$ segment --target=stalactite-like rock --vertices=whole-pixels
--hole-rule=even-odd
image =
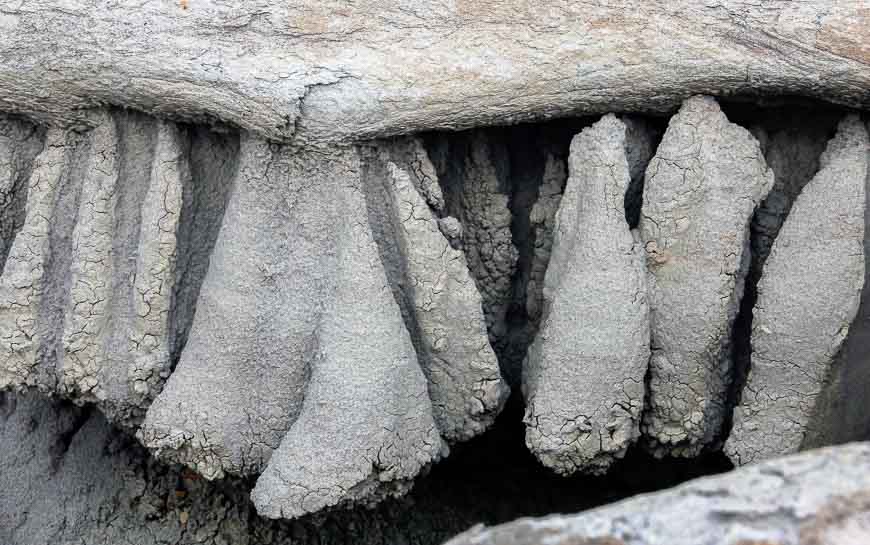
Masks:
[[[742,464],[796,451],[802,444],[807,433],[820,425],[812,419],[819,396],[831,375],[831,365],[847,335],[858,308],[864,282],[864,225],[869,142],[866,129],[858,117],[853,115],[841,122],[837,134],[820,158],[820,170],[799,194],[773,245],[758,286],[758,300],[754,312],[751,368],[741,404],[735,411],[734,426],[726,447],[733,460]]]
[[[639,228],[647,256],[651,319],[652,356],[650,361],[649,406],[645,414],[644,431],[658,451],[693,456],[719,433],[725,415],[727,391],[731,381],[732,368],[730,342],[732,325],[738,312],[749,256],[747,251],[749,223],[758,203],[765,197],[773,182],[773,175],[765,163],[758,143],[746,129],[730,123],[712,98],[695,97],[686,101],[678,114],[673,117],[657,151],[647,169]]]
[[[4,268],[0,277],[0,369],[0,388],[41,385],[35,374],[37,363],[46,353],[46,341],[53,335],[42,321],[48,315],[53,303],[44,296],[51,285],[52,273],[50,266],[53,245],[59,261],[63,253],[57,240],[52,244],[51,232],[63,229],[69,222],[62,214],[55,222],[55,207],[62,178],[69,175],[70,159],[69,151],[75,144],[76,137],[59,130],[50,130],[46,136],[44,150],[35,158],[28,183],[24,222],[11,242]],[[52,389],[55,379],[52,373],[49,384],[42,383],[43,389]]]
[[[501,377],[497,360],[488,340],[481,304],[481,297],[471,277],[464,253],[454,248],[439,226],[453,217],[437,217],[443,211],[444,201],[436,175],[420,140],[410,139],[389,144],[373,151],[367,161],[368,172],[364,176],[370,220],[375,232],[381,255],[405,321],[417,351],[417,357],[427,377],[435,417],[444,438],[451,441],[468,439],[485,430],[499,413],[509,391]]]
[[[431,154],[444,189],[445,213],[458,219],[462,227],[462,248],[472,276],[480,293],[490,341],[497,353],[503,353],[510,340],[506,319],[511,300],[513,278],[516,272],[519,253],[511,232],[512,215],[510,208],[511,185],[509,159],[509,152],[504,142],[490,138],[481,130],[462,135],[454,141],[441,137],[434,142]]]
[[[578,471],[602,472],[636,439],[644,395],[644,381],[649,355],[649,328],[644,261],[641,245],[631,233],[625,218],[624,199],[630,181],[625,124],[611,114],[578,135],[572,142],[567,185],[556,217],[552,256],[544,287],[544,312],[540,332],[530,351],[524,374],[524,391],[526,399],[526,444],[544,464],[563,474]]]

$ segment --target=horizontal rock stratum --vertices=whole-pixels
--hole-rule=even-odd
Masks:
[[[149,3],[125,0],[108,5],[96,1],[42,0],[5,5],[0,18],[0,110],[32,116],[43,121],[90,123],[87,110],[106,105],[132,108],[158,115],[197,121],[220,120],[268,138],[306,144],[356,140],[433,129],[457,129],[611,111],[670,111],[691,94],[809,96],[861,108],[870,107],[870,51],[865,40],[870,18],[865,2],[810,2],[726,0],[708,4],[691,0],[634,0],[614,4],[528,0],[367,0],[349,5],[341,0],[256,3],[184,0]]]

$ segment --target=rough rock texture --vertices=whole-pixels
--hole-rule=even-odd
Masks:
[[[644,378],[649,358],[649,324],[643,249],[628,228],[623,202],[631,180],[627,155],[627,126],[611,114],[575,137],[571,145],[568,182],[556,218],[550,265],[544,284],[544,314],[539,335],[531,347],[524,372],[524,392],[526,400],[526,444],[544,464],[563,474],[581,470],[603,472],[637,437],[644,396]]]
[[[371,223],[374,229],[383,262],[417,352],[418,359],[428,379],[435,419],[443,436],[449,441],[466,440],[486,429],[500,412],[509,390],[501,378],[496,356],[489,343],[479,293],[470,275],[465,255],[451,246],[451,239],[442,232],[453,233],[449,225],[461,225],[453,216],[444,216],[444,200],[435,171],[420,140],[409,139],[386,144],[371,151],[363,178]],[[454,232],[453,243],[461,245],[462,232]]]
[[[486,430],[502,407],[507,392],[485,332],[480,295],[471,279],[463,256],[442,233],[436,211],[444,208],[437,177],[419,141],[389,146],[364,158],[352,147],[305,153],[248,136],[241,145],[239,172],[197,306],[196,316],[177,368],[151,409],[138,437],[163,458],[187,464],[209,478],[262,473],[252,496],[260,514],[290,518],[348,502],[370,502],[389,494],[405,493],[420,470],[446,453],[444,441],[465,440]]]
[[[44,132],[20,121],[4,121],[2,145],[6,203],[3,214],[8,255],[0,280],[1,388],[32,388],[82,404],[95,404],[111,422],[132,428],[159,457],[188,465],[209,478],[260,474],[271,464],[254,497],[262,514],[293,517],[348,501],[369,501],[408,490],[415,475],[446,453],[445,441],[467,440],[487,429],[501,409],[508,393],[487,338],[480,299],[461,250],[461,233],[451,233],[438,179],[419,140],[385,148],[383,169],[364,178],[358,149],[349,147],[306,153],[246,135],[239,146],[235,137],[120,110],[95,112],[91,130]]]
[[[237,181],[211,261],[188,342],[178,366],[162,394],[152,406],[138,437],[165,458],[184,462],[211,479],[228,473],[245,474],[264,472],[253,495],[259,511],[268,516],[294,516],[371,494],[379,482],[406,481],[441,454],[442,446],[427,397],[426,382],[385,275],[367,219],[356,151],[336,150],[325,163],[318,154],[298,154],[286,149],[273,150],[264,141],[249,139],[242,143],[240,165],[242,179]]]
[[[725,416],[727,393],[732,378],[731,328],[738,311],[749,258],[747,249],[749,224],[756,207],[772,186],[773,175],[766,165],[757,140],[745,129],[729,122],[711,97],[694,97],[686,101],[678,114],[673,117],[657,151],[647,169],[639,228],[647,256],[650,301],[652,354],[650,362],[648,407],[644,417],[644,432],[658,451],[693,456],[719,433]]]
[[[513,218],[510,207],[513,188],[510,172],[510,151],[505,140],[490,137],[485,131],[473,131],[451,138],[441,135],[429,142],[430,154],[444,192],[445,213],[459,220],[462,228],[461,248],[464,253],[472,276],[480,293],[490,342],[494,349],[502,358],[511,340],[507,318],[513,292],[513,280],[517,270],[519,255],[511,230]]]
[[[671,545],[857,545],[870,539],[870,444],[856,443],[844,446],[817,450],[745,468],[719,476],[699,479],[667,491],[636,497],[616,504],[574,515],[562,515],[539,519],[523,519],[490,529],[476,528],[449,541],[448,545],[641,545],[661,543]]]
[[[0,315],[5,326],[2,349],[5,353],[2,386],[35,386],[80,402],[94,402],[114,421],[135,426],[171,371],[175,330],[186,324],[172,313],[179,289],[197,290],[189,281],[179,282],[177,258],[184,193],[194,192],[189,165],[191,154],[187,128],[133,113],[108,111],[95,115],[94,129],[81,134],[50,131],[43,152],[34,160],[24,206],[23,221],[12,242],[0,285]]]
[[[88,107],[110,104],[194,119],[219,119],[267,136],[307,143],[339,139],[358,139],[441,128],[451,129],[609,111],[667,111],[694,93],[772,93],[809,96],[865,107],[870,105],[870,64],[864,35],[869,16],[863,1],[821,5],[811,2],[728,0],[701,4],[693,0],[635,0],[610,4],[524,0],[496,1],[370,0],[349,6],[344,0],[253,3],[179,1],[153,4],[124,0],[108,5],[96,1],[43,0],[4,7],[0,24],[5,39],[0,47],[0,109],[64,122],[81,117]]]
[[[732,458],[741,464],[795,451],[801,447],[807,432],[820,426],[812,419],[817,400],[831,374],[831,365],[847,335],[858,308],[864,283],[864,225],[869,142],[866,129],[858,117],[853,114],[842,121],[835,137],[820,158],[820,170],[799,194],[773,245],[758,286],[758,299],[754,313],[752,336],[752,362],[741,405],[735,409],[734,425],[726,448]]]
[[[859,400],[870,399],[870,368],[867,364],[867,355],[870,351],[870,280],[870,234],[870,215],[865,206],[864,231],[865,235],[863,244],[865,268],[864,285],[857,314],[850,327],[849,332],[831,368],[831,374],[826,379],[826,387],[816,401],[813,418],[819,424],[814,428],[807,429],[803,448],[814,447],[860,440],[870,437],[870,413]],[[870,201],[870,168],[868,168],[865,196]],[[867,148],[867,164],[870,165],[870,148]],[[870,120],[865,128],[870,135]]]

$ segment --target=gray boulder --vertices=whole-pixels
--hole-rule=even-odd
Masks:
[[[692,97],[671,120],[658,150],[647,168],[639,230],[647,254],[652,348],[648,403],[643,430],[657,452],[688,456],[694,455],[721,431],[732,370],[730,342],[732,325],[739,309],[748,262],[748,230],[752,215],[773,184],[773,175],[766,165],[758,143],[747,130],[728,121],[713,98]]]

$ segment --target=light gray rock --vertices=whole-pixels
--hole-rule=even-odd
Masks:
[[[475,528],[449,541],[446,545],[646,545],[659,544],[682,545],[860,545],[870,539],[867,513],[870,508],[870,444],[856,443],[849,445],[812,451],[744,468],[718,476],[698,479],[669,490],[635,497],[621,502],[574,515],[559,515],[538,519],[524,519],[491,528]]]
[[[513,291],[513,279],[516,272],[519,255],[511,230],[513,217],[509,206],[512,192],[508,149],[504,142],[490,137],[485,131],[471,131],[452,139],[440,134],[431,146],[432,161],[440,175],[445,198],[445,214],[457,218],[462,226],[462,248],[472,276],[480,294],[490,342],[497,353],[502,353],[510,340],[506,318]]]
[[[528,0],[458,2],[371,0],[350,7],[344,0],[230,3],[183,0],[153,4],[124,0],[112,3],[42,0],[6,6],[0,24],[5,39],[0,47],[0,109],[66,123],[79,119],[91,107],[111,104],[195,120],[219,119],[274,139],[295,138],[300,143],[368,138],[436,129],[456,129],[610,111],[667,111],[695,93],[755,93],[811,96],[864,107],[870,105],[870,66],[863,38],[869,20],[861,1],[825,5],[803,2],[762,3],[748,0],[724,0],[712,4],[683,0],[635,0],[609,5]]]
[[[39,317],[47,315],[52,303],[46,293],[50,285],[51,229],[62,229],[67,222],[63,216],[53,222],[59,184],[69,164],[67,141],[75,138],[60,130],[49,130],[46,136],[44,150],[35,158],[28,183],[24,222],[11,242],[4,268],[0,277],[0,366],[0,388],[19,387],[26,384],[35,386],[39,384],[34,371],[39,359],[45,352],[46,340],[52,334],[44,327],[38,327]],[[53,375],[51,383],[43,386],[48,389],[53,388]]]
[[[672,119],[654,158],[647,167],[639,230],[647,253],[652,348],[648,404],[642,429],[657,452],[693,456],[720,432],[732,370],[730,343],[732,325],[739,309],[748,262],[748,227],[756,207],[773,185],[773,175],[766,165],[758,143],[747,130],[729,122],[713,98],[693,96]]]
[[[820,425],[812,418],[817,401],[831,374],[831,365],[847,335],[858,308],[864,283],[864,236],[868,141],[867,131],[858,117],[852,114],[841,122],[837,134],[820,158],[820,170],[799,194],[773,245],[758,286],[758,299],[754,312],[752,336],[752,363],[740,406],[735,409],[734,425],[725,448],[735,462],[743,464],[799,450],[808,432]]]
[[[451,216],[438,218],[444,202],[436,175],[421,141],[415,138],[389,143],[373,150],[367,159],[364,182],[369,214],[383,262],[416,350],[418,359],[427,377],[435,417],[442,435],[449,441],[466,440],[486,430],[500,411],[508,394],[508,388],[502,379],[496,357],[489,343],[481,305],[481,297],[470,275],[465,256],[460,250],[452,248],[450,239],[461,239],[461,224]]]
[[[572,140],[568,182],[556,217],[552,255],[544,286],[544,311],[541,329],[530,349],[524,372],[526,444],[545,465],[565,475],[575,471],[602,472],[640,435],[638,427],[644,400],[644,378],[649,358],[649,325],[643,248],[630,231],[625,218],[624,199],[631,180],[627,158],[626,125],[611,113]]]
[[[307,384],[320,339],[318,331],[332,293],[337,287],[336,225],[365,219],[364,210],[346,210],[337,198],[346,192],[342,157],[328,158],[313,154],[297,155],[287,148],[271,149],[269,143],[254,137],[244,137],[240,148],[239,171],[197,304],[196,315],[179,362],[167,385],[150,409],[138,437],[160,457],[187,464],[210,479],[230,474],[259,474],[301,410]]]
[[[405,494],[420,471],[447,452],[434,419],[426,383],[407,330],[389,284],[368,222],[351,220],[334,225],[336,262],[334,293],[327,294],[312,353],[311,374],[302,410],[271,458],[251,495],[259,514],[271,518],[293,518],[339,504],[376,501],[385,495]],[[346,170],[335,177],[348,186],[334,193],[336,207],[352,215],[365,215],[365,203],[358,173],[339,163]]]
[[[870,217],[865,206],[864,230],[865,234],[863,247],[865,267],[864,286],[857,314],[834,362],[824,390],[817,400],[812,418],[819,425],[807,429],[802,448],[810,448],[859,440],[870,436],[870,415],[861,400],[870,399],[870,368],[867,364],[867,356],[870,352],[870,281],[870,238]],[[870,170],[868,168],[865,198],[870,200]],[[870,148],[867,149],[867,164],[870,165]],[[865,128],[870,135],[870,121]]]
[[[183,187],[190,184],[186,137],[174,123],[154,121],[140,116],[106,116],[93,132],[79,203],[77,220],[72,235],[72,251],[58,369],[60,393],[79,402],[95,402],[114,421],[138,423],[170,372],[170,312],[177,274],[176,262],[178,233]]]
[[[189,165],[192,156],[188,130],[172,122],[160,121],[136,113],[107,110],[93,114],[95,128],[81,133],[49,130],[43,151],[33,162],[28,186],[22,195],[22,221],[14,236],[0,283],[0,321],[3,325],[2,387],[36,387],[45,392],[59,394],[78,403],[96,403],[113,422],[136,427],[150,403],[170,373],[176,352],[175,337],[188,323],[189,315],[175,312],[182,291],[196,291],[197,279],[184,278],[177,265],[183,201],[195,200]],[[194,268],[208,258],[209,244],[201,245],[205,255],[184,262]]]

